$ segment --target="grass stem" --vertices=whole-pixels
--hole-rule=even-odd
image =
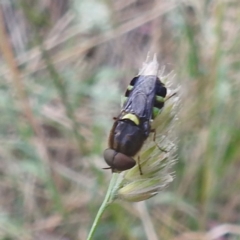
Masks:
[[[88,236],[87,240],[92,240],[97,227],[102,216],[105,210],[114,199],[115,194],[117,189],[118,189],[118,185],[119,175],[118,173],[113,173],[112,176],[107,192],[105,197],[101,205],[95,218],[89,233]]]

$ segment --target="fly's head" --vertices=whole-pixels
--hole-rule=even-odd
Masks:
[[[130,169],[136,165],[136,163],[134,159],[120,152],[116,152],[118,151],[109,148],[105,150],[103,155],[106,162],[109,166],[110,169],[112,169],[112,172],[119,172],[124,171]]]

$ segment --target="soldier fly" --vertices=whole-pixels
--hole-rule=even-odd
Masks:
[[[160,112],[164,105],[164,100],[168,91],[165,86],[156,75],[138,75],[132,79],[125,93],[125,100],[121,112],[118,117],[114,118],[114,123],[110,133],[108,142],[109,148],[104,151],[104,158],[112,172],[118,172],[127,170],[135,166],[136,162],[133,158],[140,150],[144,142],[152,131],[150,123]]]

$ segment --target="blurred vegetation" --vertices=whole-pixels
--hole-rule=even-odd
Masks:
[[[240,162],[240,111],[237,110],[240,99],[239,88],[240,50],[240,4],[239,0],[175,1],[119,0],[115,1],[85,0],[34,1],[26,0],[2,0],[0,15],[0,142],[0,239],[7,240],[47,239],[51,240],[60,239],[64,240],[85,239],[94,217],[107,189],[111,173],[102,169],[106,165],[102,157],[102,151],[106,148],[108,134],[112,124],[112,117],[119,113],[121,95],[131,79],[137,72],[149,50],[157,53],[161,65],[166,65],[166,72],[174,70],[176,74],[175,81],[176,86],[180,86],[181,108],[176,134],[178,138],[178,161],[174,168],[176,178],[169,188],[146,202],[146,206],[121,202],[113,204],[104,215],[94,239],[153,239],[156,234],[160,240],[231,239],[239,239],[240,229]],[[150,220],[155,229],[147,229]]]

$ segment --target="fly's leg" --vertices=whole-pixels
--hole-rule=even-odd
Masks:
[[[164,102],[165,102],[177,94],[176,92],[171,95],[165,98]]]
[[[137,160],[137,162],[140,174],[141,175],[143,175],[140,163],[140,157],[138,155]]]
[[[155,129],[151,129],[151,132],[153,132],[153,141],[160,151],[167,153],[168,151],[167,150],[162,148],[157,144],[156,139],[156,130]]]

